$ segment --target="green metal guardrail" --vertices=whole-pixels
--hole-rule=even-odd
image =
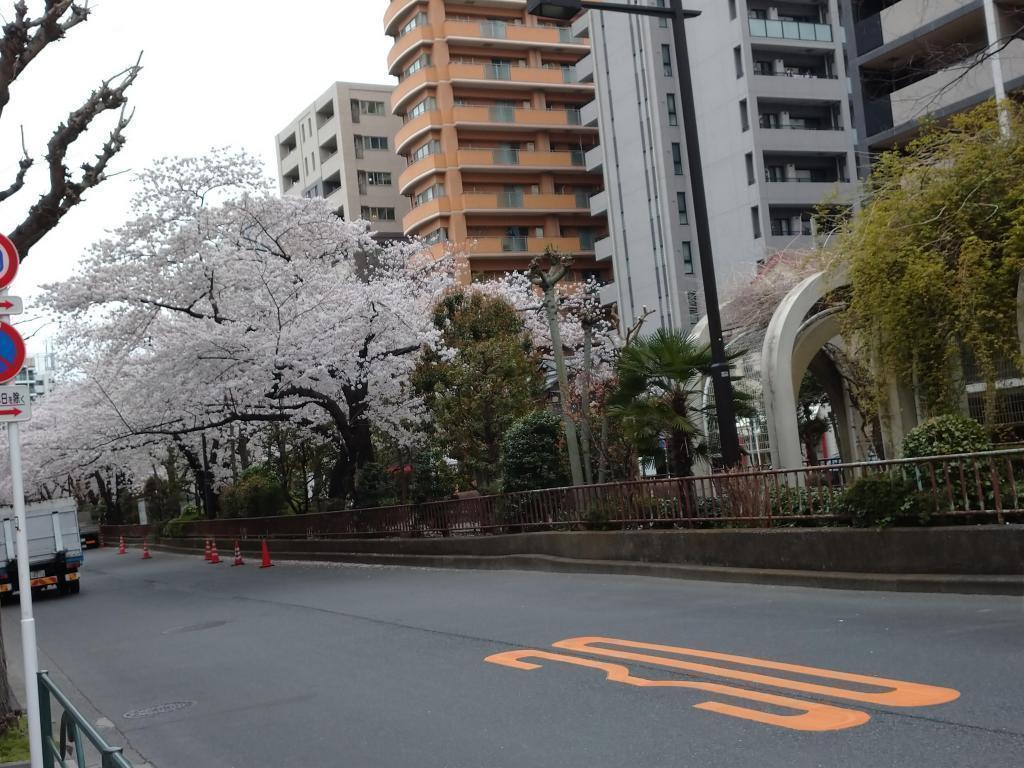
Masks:
[[[43,746],[43,768],[87,768],[85,742],[91,743],[101,758],[101,768],[133,768],[130,762],[121,754],[123,748],[110,746],[74,706],[50,678],[46,671],[39,671],[38,682]],[[59,743],[54,740],[51,698],[61,706]],[[74,746],[74,762],[69,762],[71,746]]]

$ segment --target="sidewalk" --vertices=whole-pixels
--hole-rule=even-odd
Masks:
[[[51,678],[111,746],[122,746],[124,755],[135,768],[156,768],[141,755],[133,750],[124,734],[117,728],[116,719],[120,713],[101,713],[92,706],[87,696],[69,680],[40,646],[38,653],[40,669],[48,671]],[[20,621],[20,608],[16,605],[0,610],[0,622],[2,626],[4,647],[6,651],[10,683],[19,703],[23,702],[26,693],[21,648]],[[99,758],[92,746],[87,744],[87,768],[101,768]],[[61,709],[56,705],[53,712],[53,731],[55,739],[59,739]]]

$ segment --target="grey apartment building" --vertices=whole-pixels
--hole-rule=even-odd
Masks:
[[[410,208],[409,201],[398,192],[398,177],[405,168],[405,161],[394,152],[393,140],[403,121],[391,113],[389,106],[393,86],[337,82],[300,113],[276,138],[279,182],[282,194],[325,198],[344,219],[367,219],[381,238],[397,238],[402,236],[401,221]]]
[[[843,7],[849,53],[857,132],[862,165],[875,153],[906,141],[918,130],[920,118],[928,113],[939,118],[973,107],[997,94],[996,81],[1001,81],[1003,92],[1010,93],[1024,86],[1024,2],[1017,0],[854,0]],[[986,60],[982,55],[993,43],[999,54]],[[991,24],[987,24],[986,11],[991,14]]]
[[[687,6],[702,11],[687,27],[716,272],[722,294],[754,274],[758,263],[777,250],[809,248],[815,240],[813,211],[824,198],[846,205],[854,200],[856,171],[851,112],[839,11],[836,0],[777,2],[770,0],[692,0]],[[697,249],[687,204],[690,194],[671,29],[666,21],[618,13],[593,11],[577,20],[575,31],[589,30],[594,51],[578,68],[594,78],[598,99],[582,111],[583,119],[600,127],[601,144],[587,159],[605,172],[606,191],[591,201],[595,209],[607,210],[612,235],[597,253],[614,261],[615,285],[607,287],[604,298],[617,301],[622,322],[629,325],[645,306],[657,314],[650,319],[660,326],[689,329],[703,313]]]

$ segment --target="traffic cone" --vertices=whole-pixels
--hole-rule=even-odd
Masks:
[[[213,541],[211,547],[211,557],[210,562],[213,564],[221,564],[215,540]]]
[[[146,539],[144,539],[143,547],[143,551],[141,559],[145,560],[147,559],[151,559],[152,557],[148,549],[148,543]]]
[[[208,562],[212,560],[211,542],[207,539],[205,542],[205,549],[204,560]]]
[[[260,568],[268,568],[273,566],[271,559],[267,540],[265,538],[262,542],[262,562]]]
[[[239,543],[236,539],[234,547],[234,561],[231,566],[241,566],[245,564],[241,554]]]
[[[123,535],[121,535],[119,541],[119,546],[117,554],[122,555],[126,554],[126,547],[125,540]]]

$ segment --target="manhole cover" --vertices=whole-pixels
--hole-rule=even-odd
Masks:
[[[138,709],[127,712],[122,716],[126,719],[134,719],[161,715],[185,709],[194,705],[195,701],[179,701],[175,702],[169,702],[146,708]]]

